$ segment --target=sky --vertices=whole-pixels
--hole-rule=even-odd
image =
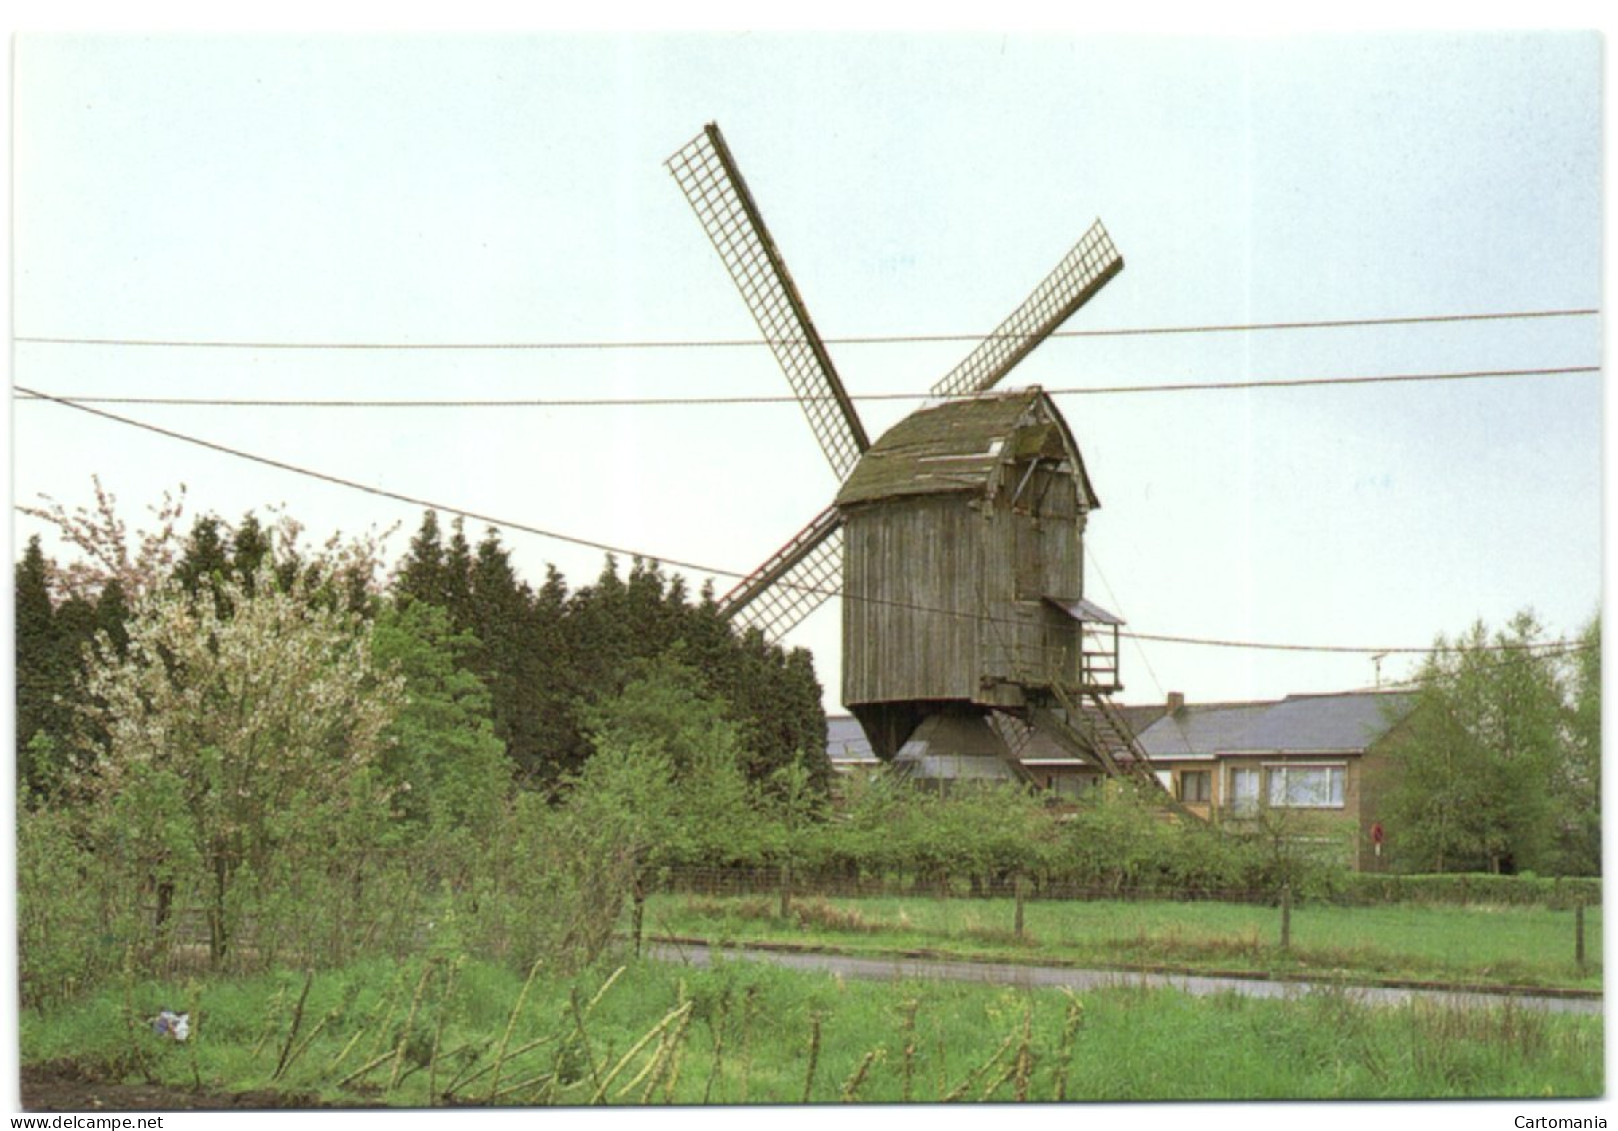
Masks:
[[[711,120],[719,123],[870,434],[879,436],[1011,310],[1100,216],[1127,266],[1065,330],[1153,330],[1598,310],[1602,285],[1601,38],[1593,32],[1465,32],[1232,36],[1001,34],[29,35],[15,41],[13,65],[13,382],[57,396],[492,400],[787,396],[786,382],[663,161]],[[1122,386],[1593,368],[1602,364],[1599,317],[1584,315],[1050,339],[1003,383],[1055,389],[1102,503],[1087,529],[1088,595],[1147,636],[1364,648],[1360,653],[1280,651],[1151,640],[1125,642],[1122,701],[1214,701],[1360,688],[1409,678],[1414,649],[1531,607],[1551,638],[1576,633],[1599,609],[1602,574],[1602,378],[1600,372],[1275,389],[1097,392]],[[783,403],[348,409],[102,404],[101,410],[358,484],[659,559],[722,592],[830,502],[837,486],[797,406]],[[423,510],[44,402],[12,402],[12,500],[86,505],[96,473],[131,520],[183,482],[190,511],[232,518],[280,505],[317,535],[391,529],[396,560]],[[551,562],[578,588],[602,571],[603,551],[504,527],[501,538],[535,586]],[[813,650],[829,708],[838,708],[840,605],[830,601],[784,641]],[[258,343],[253,348],[81,344],[88,340]],[[527,349],[269,349],[358,343]],[[14,514],[14,546],[47,528]]]

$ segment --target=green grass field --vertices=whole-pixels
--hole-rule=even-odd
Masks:
[[[1586,966],[1576,964],[1574,912],[1525,907],[1391,905],[1379,907],[1304,906],[1292,909],[1290,949],[1279,948],[1281,914],[1278,908],[1224,903],[1027,901],[1022,939],[1016,935],[1014,901],[883,897],[794,899],[790,917],[780,918],[777,898],[662,895],[648,901],[647,931],[724,943],[791,942],[856,953],[925,951],[964,957],[1099,966],[1161,966],[1305,976],[1590,989],[1601,989],[1601,914],[1593,907],[1585,915]]]
[[[1318,992],[1293,1001],[1190,997],[1171,990],[1024,991],[969,984],[851,982],[734,960],[705,971],[642,962],[565,979],[521,976],[487,963],[435,964],[373,960],[312,977],[290,972],[226,981],[128,984],[20,1021],[23,1066],[71,1060],[81,1073],[215,1094],[265,1089],[265,1104],[327,1102],[369,1105],[660,1103],[756,1104],[960,1100],[1153,1100],[1592,1096],[1603,1091],[1601,1018],[1546,1014],[1511,1005],[1469,1010],[1421,1004],[1367,1008],[1336,992]],[[144,1020],[163,1006],[191,1009],[195,1029],[183,1045],[153,1035]]]

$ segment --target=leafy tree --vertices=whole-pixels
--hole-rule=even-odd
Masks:
[[[1567,734],[1565,755],[1557,764],[1550,783],[1554,808],[1559,872],[1592,875],[1601,873],[1601,622],[1597,615],[1587,624],[1569,658],[1568,688],[1570,699],[1566,723]]]
[[[974,890],[984,890],[995,884],[1002,889],[1009,879],[1039,871],[1050,854],[1056,828],[1038,795],[1020,784],[995,782],[978,784],[965,783],[938,804],[939,833],[951,840],[956,857],[952,871],[968,876]]]
[[[464,655],[476,644],[470,636],[454,632],[443,609],[419,602],[384,603],[371,629],[371,659],[376,668],[402,679],[403,701],[385,731],[380,763],[383,779],[395,798],[395,808],[418,833],[429,829],[443,831],[487,826],[494,821],[511,780],[511,764],[490,720],[490,696],[480,680],[463,665]]]
[[[801,757],[774,771],[760,793],[761,808],[775,823],[777,827],[773,850],[781,858],[793,863],[805,855],[814,831],[827,814],[828,800],[825,794],[813,785],[811,772],[805,763],[809,760]]]
[[[848,878],[858,879],[863,869],[876,874],[908,870],[911,866],[905,834],[910,811],[926,797],[914,784],[885,767],[878,772],[853,774],[839,784],[838,821],[827,826],[821,854]]]
[[[178,585],[147,594],[136,601],[123,656],[103,637],[97,643],[87,682],[95,759],[81,782],[100,852],[164,884],[184,883],[200,891],[205,904],[213,958],[225,956],[241,916],[237,883],[273,873],[277,850],[302,838],[329,838],[356,810],[363,812],[379,801],[368,778],[383,749],[383,735],[398,705],[399,681],[376,672],[365,633],[351,615],[312,603],[298,590],[282,592],[261,573],[253,598],[233,581],[217,582],[218,594],[235,615],[221,618],[215,600],[191,600]]]
[[[1416,701],[1401,742],[1393,749],[1398,775],[1389,796],[1389,838],[1403,866],[1420,870],[1509,872],[1553,866],[1553,781],[1568,757],[1562,680],[1554,659],[1537,650],[1543,630],[1526,611],[1492,636],[1480,621],[1453,644],[1442,639],[1417,676]]]
[[[750,804],[746,781],[739,769],[740,741],[737,727],[727,716],[723,703],[706,695],[697,673],[669,656],[647,662],[621,692],[586,711],[594,752],[572,792],[577,804],[594,805],[598,796],[617,795],[621,802],[608,807],[601,818],[622,824],[624,844],[633,845],[643,876],[672,863],[687,861],[719,862],[749,855],[760,824]]]

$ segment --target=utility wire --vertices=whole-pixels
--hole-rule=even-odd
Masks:
[[[719,348],[753,348],[772,344],[768,339],[744,339],[522,342],[287,342],[223,340],[14,336],[15,343],[111,347],[279,350],[398,351],[566,351]],[[1598,308],[1571,309],[1407,316],[1399,317],[1243,323],[1056,331],[1051,338],[1150,336],[1345,328],[1598,316]],[[840,337],[823,339],[827,344],[864,345],[986,341],[996,335],[952,334],[909,334]]]
[[[426,409],[520,408],[596,408],[797,404],[833,399],[829,396],[800,398],[789,394],[673,397],[461,399],[337,399],[116,396],[61,394],[61,399],[80,404],[123,404],[185,407],[322,408],[335,409],[421,408]],[[1251,380],[1044,388],[1047,395],[1099,395],[1147,393],[1175,393],[1309,387],[1547,377],[1600,373],[1602,366],[1579,366],[1384,375],[1262,379]],[[849,396],[852,401],[913,401],[930,399],[927,393],[883,393]],[[22,400],[54,399],[18,388]],[[980,395],[963,392],[962,397]]]
[[[656,555],[506,519],[337,476],[105,411],[19,386],[16,391],[65,407],[204,449],[378,497],[481,522],[505,530],[511,530],[619,556],[638,557],[672,567],[741,580],[752,574]],[[1432,654],[1453,650],[1449,647],[1308,645],[1222,640],[1128,632],[1120,632],[1120,637],[1186,645],[1295,652],[1342,653]],[[992,619],[981,614],[876,598],[857,598],[912,610],[984,621]],[[1478,651],[1532,651],[1551,647],[1574,651],[1589,647],[1577,642],[1559,641],[1538,645],[1483,645]],[[838,587],[787,586],[803,592],[853,600]]]
[[[1372,648],[1353,646],[1269,643],[1137,633],[1119,633],[1135,639],[1163,643],[1290,652],[1358,654],[1432,655],[1464,650],[1471,651],[1546,651],[1557,655],[1589,649],[1594,646],[1574,641],[1561,640],[1519,645],[1462,645],[1453,643],[1441,646]]]

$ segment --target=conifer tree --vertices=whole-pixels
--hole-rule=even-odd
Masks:
[[[127,624],[132,613],[122,582],[116,578],[112,578],[104,586],[96,603],[95,630],[98,635],[105,634],[114,652],[121,656],[126,652],[128,641]]]
[[[535,595],[530,612],[526,653],[531,664],[528,690],[534,714],[534,744],[538,755],[537,764],[524,768],[531,782],[554,786],[564,774],[578,770],[587,754],[587,745],[574,709],[580,697],[569,627],[566,622],[572,599],[562,574],[552,565],[547,566],[546,580]]]
[[[475,621],[471,602],[472,570],[473,566],[471,548],[464,531],[464,519],[457,515],[451,525],[451,536],[444,555],[443,586],[443,605],[449,612],[456,627],[465,630],[471,628]]]
[[[248,512],[237,526],[232,537],[229,568],[232,575],[240,581],[249,598],[253,595],[257,577],[262,566],[272,559],[272,542],[269,532],[265,530],[253,513]]]
[[[438,518],[435,511],[429,510],[424,513],[422,523],[396,573],[393,585],[393,594],[447,609],[449,604],[445,573],[444,549],[442,543]]]
[[[179,560],[173,569],[173,577],[189,595],[194,597],[205,588],[212,589],[213,584],[229,576],[231,569],[228,541],[221,522],[216,515],[202,515],[196,519]]]
[[[16,742],[19,753],[18,786],[20,796],[36,795],[45,789],[52,767],[33,765],[26,755],[36,735],[60,737],[61,721],[53,697],[67,689],[72,674],[62,669],[54,607],[50,597],[48,567],[38,536],[32,537],[14,573],[15,635]]]
[[[477,642],[471,653],[471,661],[491,693],[496,732],[521,773],[530,775],[539,769],[544,756],[539,744],[538,698],[534,686],[539,676],[534,647],[532,595],[527,586],[518,580],[496,529],[490,528],[479,544],[471,568],[469,602],[470,623],[466,627]]]

